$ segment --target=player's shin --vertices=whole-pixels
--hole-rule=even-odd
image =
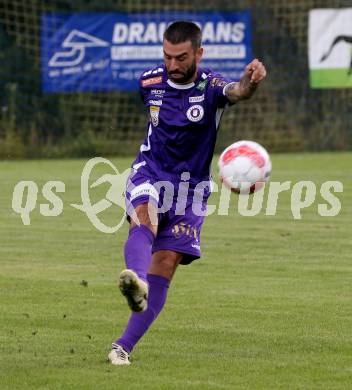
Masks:
[[[149,284],[148,309],[142,313],[132,313],[125,331],[122,336],[113,343],[113,347],[122,346],[129,354],[136,344],[145,333],[158,316],[166,301],[170,281],[162,276],[148,274],[147,279]]]
[[[124,252],[125,256],[126,267],[134,271],[138,276],[140,278],[145,281],[147,280],[147,271],[151,262],[152,253],[152,246],[155,238],[153,232],[145,225],[141,224],[130,229],[128,238],[125,244]]]

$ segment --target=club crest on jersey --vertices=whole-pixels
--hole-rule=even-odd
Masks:
[[[200,105],[193,105],[188,109],[186,114],[188,119],[193,122],[197,122],[201,120],[203,118],[204,114],[204,108]]]
[[[159,122],[159,117],[160,107],[158,106],[150,106],[150,115],[151,121],[154,127],[158,126]]]

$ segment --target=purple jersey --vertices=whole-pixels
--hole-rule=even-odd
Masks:
[[[195,81],[186,85],[176,84],[168,79],[166,68],[164,65],[143,73],[140,79],[140,90],[143,101],[149,112],[149,118],[147,136],[134,163],[133,167],[146,176],[152,176],[162,180],[178,181],[182,172],[190,172],[191,179],[190,184],[205,180],[209,180],[211,162],[213,155],[219,123],[225,107],[230,104],[224,93],[224,88],[229,81],[207,69],[198,69],[197,77]]]

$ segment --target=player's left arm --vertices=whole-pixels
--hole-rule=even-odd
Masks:
[[[239,82],[234,82],[227,84],[223,92],[231,103],[236,103],[239,101],[251,98],[251,97],[256,90],[260,82],[264,80],[267,74],[264,64],[257,59],[255,59],[246,66],[244,74]]]

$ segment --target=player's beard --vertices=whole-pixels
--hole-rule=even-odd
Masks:
[[[185,84],[191,81],[197,69],[196,61],[194,58],[194,60],[187,70],[185,72],[177,71],[179,72],[174,72],[170,73],[168,70],[168,77],[174,82],[180,84]],[[181,77],[173,77],[174,74],[181,75],[183,76]]]

